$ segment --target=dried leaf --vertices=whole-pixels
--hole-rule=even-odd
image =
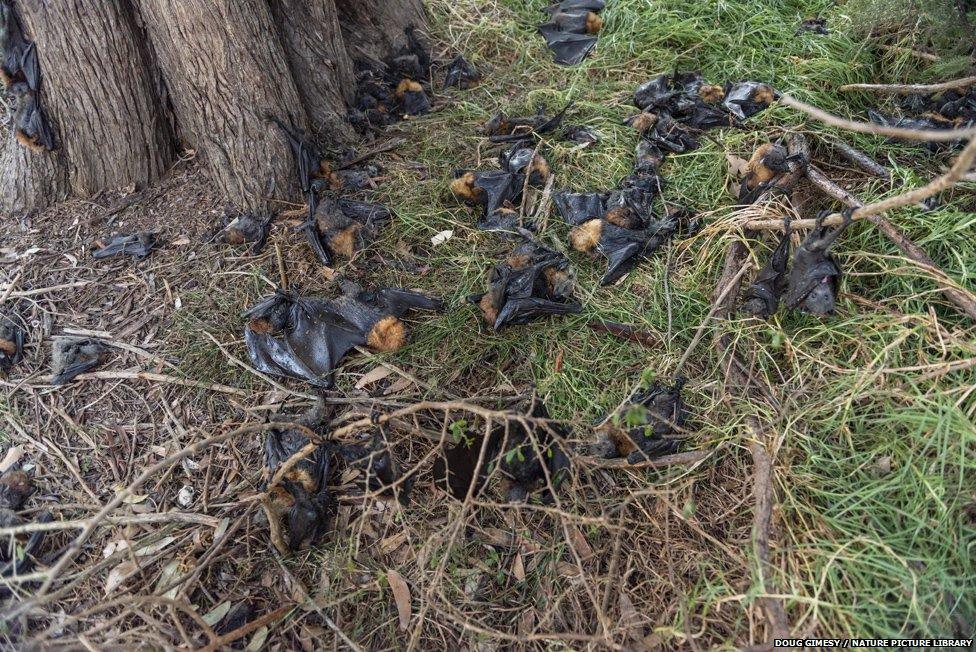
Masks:
[[[123,503],[128,504],[138,504],[143,502],[148,499],[148,495],[126,495],[123,499]]]
[[[125,582],[125,580],[137,572],[139,568],[133,561],[124,561],[110,571],[106,580],[104,591],[105,596],[109,595]]]
[[[570,536],[573,547],[582,561],[586,561],[594,556],[594,551],[581,531],[575,526],[568,526]]]
[[[730,173],[736,178],[742,177],[745,171],[748,161],[742,158],[728,152],[726,152],[726,158],[729,168]]]
[[[357,389],[362,389],[368,385],[383,379],[391,375],[392,371],[386,367],[378,366],[365,374],[356,382],[355,387]]]
[[[512,567],[512,573],[517,580],[521,582],[525,580],[525,569],[521,554],[522,553],[518,553],[515,557]]]
[[[186,235],[176,239],[171,242],[172,245],[177,246],[185,246],[190,244],[190,240]]]
[[[207,613],[202,616],[203,621],[207,623],[208,625],[213,626],[222,620],[230,610],[232,605],[230,601],[224,601]]]
[[[438,233],[431,238],[431,242],[434,247],[438,246],[448,241],[453,235],[453,230],[445,230]]]
[[[215,543],[220,540],[226,532],[228,528],[230,523],[230,517],[225,517],[220,521],[218,525],[215,529],[213,535],[213,539]]]
[[[560,576],[568,578],[577,577],[581,575],[579,567],[573,563],[565,562],[557,562],[557,571]]]
[[[382,552],[389,553],[400,547],[406,541],[406,531],[402,531],[398,533],[382,539],[379,544]]]
[[[172,560],[165,565],[162,570],[159,578],[156,584],[156,592],[170,585],[180,574],[180,561]],[[174,599],[179,590],[179,584],[169,589],[163,596],[167,598]]]
[[[397,607],[400,629],[405,632],[408,627],[411,614],[411,598],[408,584],[398,572],[393,570],[387,570],[387,579]]]
[[[401,378],[401,379],[392,384],[383,393],[385,397],[393,394],[397,394],[408,389],[413,386],[413,381],[407,378]]]
[[[618,597],[618,603],[620,611],[620,617],[619,624],[627,633],[628,639],[633,640],[640,640],[643,635],[643,628],[641,625],[641,618],[639,614],[636,610],[630,598],[624,590],[621,590]]]
[[[0,461],[0,474],[14,467],[24,455],[24,447],[19,445],[9,447],[2,461]]]
[[[245,652],[258,652],[263,649],[269,633],[269,629],[267,626],[263,626],[255,633],[245,650]]]

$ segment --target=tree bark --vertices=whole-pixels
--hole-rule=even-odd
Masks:
[[[366,58],[380,61],[408,43],[404,29],[410,24],[421,30],[427,25],[422,0],[335,0],[343,36],[349,55],[353,61]]]
[[[172,131],[163,116],[160,98],[151,81],[153,77],[128,3],[91,0],[20,0],[16,6],[26,37],[36,43],[42,77],[40,102],[51,126],[57,149],[50,152],[30,152],[11,139],[3,153],[1,181],[3,192],[0,209],[6,214],[42,208],[71,194],[87,196],[106,189],[120,188],[132,184],[147,184],[158,178],[174,159]]]
[[[139,0],[142,14],[169,90],[177,120],[205,162],[213,179],[230,203],[243,211],[260,212],[271,211],[277,202],[296,199],[298,190],[290,149],[280,129],[267,119],[271,115],[304,130],[309,124],[266,0]]]
[[[423,31],[426,23],[421,0],[16,0],[27,38],[36,43],[43,78],[39,99],[52,128],[57,150],[33,153],[10,141],[2,153],[0,209],[6,214],[42,208],[69,195],[88,196],[107,189],[154,182],[174,160],[177,140],[198,152],[225,198],[241,210],[252,212],[277,211],[283,202],[298,200],[298,180],[289,144],[281,130],[267,119],[272,116],[319,136],[319,141],[345,140],[353,134],[345,116],[356,95],[353,59],[384,59],[408,43],[405,28],[410,24]]]
[[[344,140],[351,138],[354,132],[346,119],[347,109],[355,100],[355,80],[352,67],[339,26],[337,13],[333,0],[271,0],[270,5],[288,60],[290,69],[309,119],[311,132],[324,137],[332,136]]]

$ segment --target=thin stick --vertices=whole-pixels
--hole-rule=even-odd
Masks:
[[[713,303],[709,312],[699,326],[695,333],[691,342],[676,366],[673,372],[673,376],[679,375],[688,359],[703,337],[705,329],[715,316],[722,308],[726,299],[734,289],[739,286],[739,282],[744,275],[752,266],[745,262],[740,268],[729,283],[727,283],[717,298]]]
[[[876,176],[885,180],[890,180],[891,175],[888,169],[860,150],[839,139],[829,138],[824,138],[834,149],[834,151],[866,173]]]
[[[213,652],[245,636],[250,633],[283,617],[295,607],[286,605],[245,624],[238,628],[218,637],[214,638],[210,644],[200,650],[200,652]]]
[[[713,451],[689,451],[681,453],[667,455],[635,463],[629,463],[625,458],[609,459],[603,459],[592,457],[586,457],[578,458],[577,461],[591,468],[618,469],[624,469],[665,468],[676,465],[693,464],[700,462],[711,455]]]
[[[843,92],[856,91],[868,91],[902,95],[906,94],[927,93],[936,93],[948,90],[967,88],[976,84],[976,75],[964,78],[933,84],[850,84],[842,86],[838,89]]]
[[[168,522],[182,522],[216,528],[220,524],[220,519],[202,514],[187,512],[166,512],[162,513],[138,514],[129,516],[105,517],[105,522],[115,525],[144,524],[150,524]],[[4,537],[39,531],[52,531],[66,529],[78,529],[85,528],[91,523],[92,519],[79,519],[66,521],[53,521],[45,523],[29,523],[12,527],[0,528],[0,537]]]
[[[630,325],[609,321],[592,320],[587,323],[588,327],[594,331],[607,333],[615,337],[637,343],[648,348],[655,348],[661,345],[661,339],[657,336],[648,331],[642,330]]]
[[[803,112],[828,125],[860,133],[864,133],[916,141],[949,142],[971,138],[976,134],[976,128],[945,130],[921,130],[890,127],[868,122],[851,121],[833,115],[784,93],[780,96],[779,103]]]
[[[251,396],[252,394],[243,390],[225,385],[177,378],[172,376],[147,372],[117,371],[97,371],[78,375],[76,380],[143,380],[153,382],[160,382],[230,394],[240,396]]]
[[[275,242],[275,247],[279,276],[280,289],[287,292],[288,286],[288,279],[284,263],[281,247],[279,242]]]

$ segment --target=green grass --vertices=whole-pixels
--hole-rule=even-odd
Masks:
[[[479,290],[492,259],[507,248],[497,237],[473,230],[474,214],[447,197],[451,169],[494,165],[476,128],[493,113],[575,101],[573,119],[599,129],[604,140],[583,151],[561,142],[545,142],[543,149],[558,177],[557,187],[605,190],[631,169],[636,136],[619,123],[631,112],[630,97],[637,84],[663,71],[698,69],[710,80],[759,79],[841,115],[863,118],[866,107],[885,99],[835,91],[844,82],[932,80],[923,62],[881,54],[863,36],[865,10],[832,2],[733,0],[705,2],[616,0],[605,13],[607,23],[594,55],[574,69],[555,66],[533,27],[539,17],[533,2],[432,1],[433,33],[487,71],[485,84],[473,90],[447,92],[441,111],[402,128],[415,147],[409,158],[421,167],[390,165],[392,180],[379,191],[400,216],[386,243],[423,243],[440,230],[454,229],[454,238],[438,248],[418,247],[432,272],[424,278],[389,278],[447,295],[452,308],[444,317],[417,325],[414,343],[397,358],[421,377],[445,386],[479,391],[536,384],[556,417],[586,423],[613,407],[645,369],[668,376],[707,312],[726,246],[736,235],[713,232],[663,250],[616,287],[598,288],[602,263],[571,255],[578,271],[583,315],[492,333],[481,324],[463,296]],[[963,512],[976,493],[976,429],[973,425],[972,371],[923,380],[924,372],[897,369],[974,356],[970,326],[950,308],[927,276],[904,261],[895,247],[869,225],[858,225],[843,239],[838,252],[849,275],[838,315],[828,320],[783,313],[767,324],[730,323],[741,351],[755,351],[754,369],[775,387],[782,406],[769,416],[779,448],[776,479],[781,508],[777,515],[776,583],[787,596],[791,621],[830,635],[880,636],[963,633],[976,616],[972,587],[974,528]],[[667,162],[665,200],[720,215],[731,203],[725,152],[747,157],[757,143],[778,130],[802,128],[811,134],[821,161],[829,151],[814,136],[830,131],[781,106],[750,121],[746,129],[715,134],[719,141]],[[934,214],[910,206],[889,216],[957,281],[973,288],[975,252],[971,188],[959,188],[943,196]],[[690,401],[698,411],[695,444],[706,449],[723,441],[743,446],[742,412],[757,408],[724,403],[721,376],[707,339],[690,361]],[[895,189],[923,184],[947,159],[868,136],[844,136],[893,168]],[[741,576],[726,568],[703,573],[685,598],[693,613],[709,621],[721,603],[742,592]],[[661,348],[651,351],[589,331],[583,324],[594,317],[634,323],[662,337]],[[793,36],[799,20],[806,15],[828,15],[832,34]],[[864,201],[885,196],[891,189],[843,170],[827,168],[852,180]],[[712,641],[741,641],[747,624],[738,616]],[[542,237],[565,249],[566,229],[551,218]],[[872,472],[881,458],[892,459],[889,473]],[[903,36],[913,48],[921,45],[908,29]],[[683,631],[677,620],[660,631]],[[831,207],[820,198],[809,210]]]

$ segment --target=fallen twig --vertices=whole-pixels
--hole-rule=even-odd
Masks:
[[[784,105],[803,112],[828,125],[851,131],[916,141],[939,142],[952,142],[973,137],[976,133],[976,128],[944,130],[921,130],[890,127],[874,123],[847,120],[833,115],[814,106],[803,102],[783,92],[778,101]]]
[[[241,396],[251,396],[251,393],[244,390],[216,383],[208,383],[178,378],[161,374],[146,372],[118,371],[98,371],[77,375],[76,380],[143,380],[153,382],[160,382],[236,395]]]
[[[889,181],[892,175],[888,169],[860,150],[838,139],[828,138],[826,140],[840,156],[857,166],[858,168],[867,173]]]
[[[967,88],[976,84],[976,75],[964,78],[933,84],[850,84],[841,86],[839,90],[843,92],[854,91],[868,91],[895,94],[936,93],[948,90]]]
[[[210,644],[200,650],[200,652],[214,652],[243,637],[283,617],[295,607],[287,605],[278,608],[251,621],[232,631],[214,638]]]
[[[663,468],[676,465],[695,464],[709,457],[713,451],[689,451],[681,453],[667,455],[635,463],[630,463],[625,458],[603,459],[592,457],[583,457],[578,460],[589,467],[609,469],[628,469]]]
[[[661,345],[661,339],[648,331],[642,330],[630,325],[608,321],[602,321],[592,320],[586,324],[592,330],[609,334],[618,338],[637,343],[648,348],[654,348]]]

